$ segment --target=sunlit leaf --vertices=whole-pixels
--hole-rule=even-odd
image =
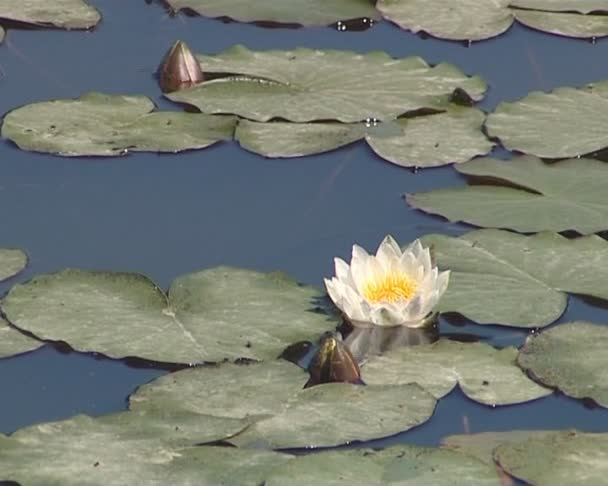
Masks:
[[[117,358],[132,356],[161,362],[192,363],[240,358],[261,359],[276,358],[289,343],[313,338],[337,325],[327,315],[317,312],[313,300],[318,294],[316,289],[300,285],[282,274],[258,272],[224,267],[219,267],[180,277],[174,281],[167,296],[152,281],[138,274],[67,270],[56,274],[40,275],[24,285],[15,286],[0,304],[9,322],[44,339],[66,342],[76,350],[88,352],[93,351]]]
[[[266,481],[266,486],[282,486],[288,484],[292,486],[327,485],[349,484],[355,486],[372,486],[389,485],[416,486],[426,484],[437,486],[453,486],[457,484],[476,486],[493,486],[498,484],[498,479],[493,468],[465,455],[453,451],[404,445],[400,445],[380,450],[364,449],[327,451],[298,457],[277,467],[271,472]]]
[[[3,0],[0,3],[0,19],[4,19],[38,25],[47,26],[51,26],[68,29],[85,29],[93,27],[100,21],[101,17],[100,13],[94,8],[82,0],[55,0],[51,1],[43,0]]]
[[[378,15],[372,0],[257,0],[253,2],[246,0],[167,0],[168,4],[175,10],[186,9],[194,11],[201,15],[211,17],[226,17],[243,22],[262,21],[289,24],[299,24],[307,26],[323,26],[350,19],[366,18],[377,19]]]
[[[362,378],[368,385],[387,384],[417,383],[438,399],[446,395],[458,384],[463,392],[471,399],[487,405],[508,405],[536,399],[550,394],[551,390],[541,387],[526,377],[516,365],[517,350],[511,347],[498,350],[484,343],[461,343],[444,339],[432,344],[398,348],[382,355],[371,358],[362,366]]]
[[[518,362],[521,367],[528,372],[538,381],[548,386],[557,388],[565,394],[577,398],[590,398],[604,407],[608,407],[608,378],[604,372],[608,362],[606,354],[605,343],[608,338],[608,327],[580,321],[560,325],[528,338],[520,351]]]
[[[529,10],[519,10],[513,9],[512,11],[517,21],[529,27],[539,30],[569,37],[586,37],[591,38],[608,36],[608,16],[604,15],[582,15],[575,13],[564,13],[548,12]]]
[[[231,139],[236,121],[232,116],[210,116],[190,113],[154,111],[154,104],[149,98],[141,96],[118,96],[95,93],[89,93],[77,99],[59,100],[35,103],[18,108],[6,114],[0,135],[11,140],[24,150],[52,153],[67,156],[95,155],[100,156],[112,156],[123,155],[130,151],[146,151],[175,152],[206,147],[221,140]]]
[[[503,102],[487,117],[486,126],[490,136],[499,138],[502,144],[508,149],[548,158],[560,158],[580,156],[608,146],[608,133],[603,129],[608,120],[608,98],[602,94],[606,81],[580,89],[566,87],[557,89],[550,93],[534,91],[516,102]]]
[[[441,270],[451,269],[450,284],[440,303],[440,311],[459,313],[481,324],[500,324],[519,327],[534,327],[547,325],[559,318],[567,306],[567,292],[608,299],[608,242],[595,235],[571,240],[554,233],[546,232],[531,236],[525,236],[506,231],[494,230],[477,230],[457,238],[440,235],[429,235],[423,238],[424,245],[432,245],[437,264]]]
[[[343,383],[330,383],[302,389],[308,375],[293,364],[286,362],[271,362],[246,366],[230,365],[184,370],[162,378],[140,388],[130,399],[131,409],[185,410],[210,415],[250,420],[252,425],[229,441],[239,446],[280,448],[333,446],[357,440],[368,440],[395,434],[427,421],[434,409],[436,400],[416,384],[366,386]]]
[[[458,40],[481,40],[496,36],[507,30],[513,22],[513,16],[508,8],[509,0],[378,0],[377,7],[384,18],[393,22],[405,29],[415,32],[423,31],[439,38]]]
[[[0,358],[3,358],[33,350],[42,345],[40,341],[36,340],[25,335],[9,325],[5,320],[0,317]]]
[[[568,485],[582,484],[592,486],[600,486],[606,484],[606,477],[608,473],[608,434],[602,433],[588,433],[576,431],[556,431],[550,434],[542,432],[538,435],[533,435],[526,440],[508,443],[499,446],[495,449],[494,458],[505,471],[529,484],[541,486]]]
[[[0,282],[18,274],[24,269],[27,264],[27,256],[21,249],[0,248]]]
[[[279,117],[289,121],[302,122],[317,120],[338,120],[344,122],[359,122],[371,118],[390,120],[406,112],[423,108],[445,109],[453,91],[460,87],[474,100],[481,99],[486,89],[485,83],[478,77],[468,77],[456,67],[448,64],[441,64],[431,67],[419,57],[394,59],[384,52],[361,54],[349,51],[298,49],[290,51],[252,51],[242,46],[236,46],[215,56],[198,56],[203,73],[222,73],[222,77],[206,81],[194,87],[165,95],[171,100],[195,106],[205,113],[237,114],[251,120],[264,121]]]
[[[286,461],[291,460],[291,456],[265,451],[244,450],[222,447],[190,447],[195,442],[206,442],[222,439],[238,431],[243,426],[237,421],[184,413],[123,412],[97,419],[81,415],[65,421],[41,424],[19,430],[9,437],[0,436],[0,479],[11,479],[27,485],[59,484],[74,485],[170,484],[214,486],[228,483],[237,486],[258,486],[270,470]]]
[[[467,176],[493,180],[494,185],[476,184],[407,195],[408,204],[429,213],[441,215],[451,221],[463,221],[477,226],[507,228],[522,232],[536,232],[546,230],[557,231],[574,230],[584,235],[608,229],[608,201],[605,182],[608,177],[608,164],[592,159],[573,159],[551,164],[545,163],[536,157],[522,156],[508,161],[486,158],[476,160],[457,166],[456,170]]]

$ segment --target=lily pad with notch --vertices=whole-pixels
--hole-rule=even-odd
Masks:
[[[366,141],[375,153],[384,159],[397,165],[408,167],[426,167],[465,162],[478,155],[486,155],[494,145],[486,138],[481,129],[485,118],[483,112],[473,108],[448,105],[446,111],[422,116],[401,118],[395,121],[359,123],[334,123],[326,122],[304,123],[239,121],[234,138],[247,150],[269,157],[297,157],[329,151],[362,139]]]
[[[458,313],[480,324],[499,324],[508,326],[530,328],[546,326],[559,318],[566,308],[568,298],[566,292],[590,296],[608,300],[608,242],[597,236],[593,235],[570,240],[556,233],[544,232],[529,237],[502,230],[476,230],[459,237],[451,237],[443,235],[427,235],[421,240],[425,246],[432,246],[438,268],[451,270],[450,283],[439,305],[439,311]]]
[[[251,120],[266,121],[276,118],[296,122],[323,121],[360,122],[370,118],[381,120],[391,120],[405,113],[423,108],[441,110],[445,109],[454,90],[460,87],[476,102],[482,98],[488,86],[478,77],[469,77],[455,66],[443,63],[432,67],[419,57],[395,59],[380,51],[363,54],[350,51],[309,49],[253,51],[239,45],[213,56],[199,55],[198,60],[205,76],[216,74],[215,79],[210,79],[193,87],[165,95],[173,101],[194,106],[204,113],[217,114],[235,114]]]
[[[366,386],[344,383],[328,383],[303,389],[308,374],[291,363],[280,361],[245,366],[225,364],[219,366],[183,370],[158,379],[140,388],[130,399],[130,409],[185,410],[204,414],[248,420],[252,424],[241,433],[230,438],[229,442],[241,447],[264,447],[276,449],[306,447],[328,447],[355,441],[363,441],[395,434],[421,424],[430,418],[436,403],[435,398],[415,384]]]
[[[176,152],[207,147],[219,141],[232,139],[236,118],[232,116],[213,116],[191,113],[154,111],[155,105],[149,98],[142,96],[124,96],[89,93],[77,99],[59,100],[34,103],[16,109],[5,115],[1,130],[1,135],[17,144],[21,149],[67,156],[120,156],[132,151]]]
[[[100,353],[115,358],[134,357],[166,363],[200,363],[242,358],[260,360],[276,358],[288,344],[315,337],[335,327],[338,322],[314,310],[313,300],[320,294],[315,288],[299,285],[282,273],[264,273],[226,267],[218,267],[180,277],[173,282],[167,296],[150,280],[140,274],[67,270],[58,273],[38,276],[27,283],[13,287],[0,305],[10,323],[42,339],[65,342],[78,351]]]
[[[440,189],[422,193],[408,194],[406,198],[409,205],[428,213],[440,215],[451,221],[462,221],[476,226],[506,228],[521,232],[558,231],[573,230],[581,234],[595,233],[608,229],[608,200],[604,182],[608,176],[608,165],[595,159],[571,159],[550,164],[531,156],[521,156],[508,161],[486,158],[478,159],[456,167],[457,171],[471,178],[471,186]]]
[[[346,20],[364,18],[375,20],[380,18],[372,0],[258,0],[254,3],[247,0],[166,0],[167,4],[175,11],[186,9],[208,17],[227,17],[240,22],[271,22],[275,24],[298,24],[304,26],[325,26]]]

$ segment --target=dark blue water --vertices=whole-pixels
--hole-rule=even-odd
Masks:
[[[224,263],[262,270],[284,270],[302,282],[321,286],[323,277],[333,274],[332,257],[348,257],[354,241],[372,250],[388,232],[403,243],[430,232],[457,234],[468,229],[409,209],[400,196],[462,181],[450,167],[413,172],[377,159],[365,145],[357,144],[329,154],[292,160],[269,160],[243,151],[233,144],[222,144],[210,149],[177,155],[138,154],[116,159],[67,159],[19,151],[9,143],[0,140],[0,247],[21,247],[31,260],[26,272],[0,286],[0,294],[35,275],[68,267],[143,272],[164,287],[181,274]],[[352,49],[361,52],[383,49],[394,56],[420,55],[431,63],[450,61],[469,73],[482,75],[492,87],[481,106],[490,111],[501,101],[518,99],[532,90],[579,85],[608,77],[608,41],[590,42],[564,39],[515,26],[504,36],[468,47],[462,44],[416,37],[383,22],[364,32],[340,32],[330,29],[273,29],[181,16],[170,18],[159,5],[133,1],[91,0],[104,13],[103,23],[93,32],[29,31],[9,30],[6,43],[0,46],[0,114],[31,101],[75,97],[92,90],[121,94],[147,94],[165,108],[153,74],[162,56],[177,38],[187,41],[195,52],[215,53],[239,42],[253,49],[307,47]],[[0,361],[0,432],[7,433],[29,424],[85,413],[96,415],[123,409],[134,387],[161,375],[163,370],[130,367],[122,362],[60,351],[48,345],[36,352]],[[457,390],[439,403],[434,418],[423,426],[373,445],[404,441],[419,444],[437,444],[444,435],[472,431],[575,427],[590,431],[608,431],[608,410],[586,408],[582,402],[555,395],[529,404],[494,409],[471,402]],[[520,345],[526,335],[522,330],[441,322],[442,333],[476,336],[497,346]],[[562,321],[577,319],[607,321],[608,311],[573,298]]]

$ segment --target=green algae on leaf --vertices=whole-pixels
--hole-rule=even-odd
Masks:
[[[80,415],[65,421],[45,423],[21,429],[9,437],[0,435],[0,480],[12,480],[29,485],[60,484],[68,486],[85,484],[90,485],[168,484],[216,486],[228,482],[236,486],[258,486],[271,469],[293,457],[268,451],[244,450],[222,447],[192,447],[195,443],[219,440],[238,432],[243,425],[236,421],[193,414],[166,412],[123,412],[98,419]]]
[[[281,273],[264,273],[226,267],[218,267],[180,277],[174,281],[167,296],[150,280],[140,274],[70,270],[36,277],[27,283],[13,287],[0,305],[8,320],[17,327],[29,331],[41,339],[64,341],[78,351],[101,353],[114,358],[137,357],[155,361],[177,363],[197,363],[242,358],[258,360],[276,358],[289,343],[313,338],[336,326],[336,322],[315,311],[313,300],[320,294],[315,288],[300,285]]]
[[[21,249],[0,248],[0,282],[16,275],[22,271],[27,266],[27,256]]]
[[[446,395],[458,384],[463,392],[472,400],[488,405],[506,405],[530,401],[550,394],[551,390],[541,387],[529,379],[516,365],[517,350],[510,347],[498,350],[484,343],[462,343],[443,339],[433,344],[402,347],[372,358],[362,366],[362,378],[368,385],[387,384],[417,383],[438,399]]]
[[[606,81],[579,89],[565,87],[556,89],[550,93],[534,91],[516,102],[502,102],[486,119],[486,128],[490,136],[499,138],[502,144],[508,149],[547,158],[556,158],[575,157],[608,147],[608,136],[603,127],[608,123],[608,99],[603,92],[607,83]]]
[[[601,486],[606,484],[606,477],[608,473],[608,433],[589,433],[565,430],[551,433],[543,432],[536,434],[531,434],[527,439],[515,442],[509,442],[498,446],[494,452],[494,460],[509,474],[530,484],[541,486],[547,486],[583,484],[587,486]]]
[[[608,201],[605,182],[608,175],[608,165],[595,159],[572,159],[550,164],[530,156],[521,156],[508,161],[489,158],[478,159],[456,167],[457,171],[467,176],[492,180],[494,185],[476,184],[407,195],[407,204],[429,213],[441,215],[451,221],[462,221],[476,226],[506,228],[521,232],[556,231],[573,230],[581,234],[590,234],[608,229]]]
[[[288,461],[272,470],[266,480],[265,486],[282,486],[286,484],[293,486],[308,486],[312,484],[327,485],[349,484],[355,486],[416,486],[420,485],[451,486],[458,484],[474,486],[491,486],[500,484],[494,468],[458,452],[428,447],[420,447],[402,444],[381,450],[371,449],[339,450],[327,451],[301,456],[292,461]]]
[[[29,337],[10,326],[4,319],[0,317],[0,359],[30,351],[36,349],[44,343]]]
[[[228,17],[234,20],[245,22],[260,21],[287,24],[299,24],[305,26],[324,26],[351,19],[366,18],[378,20],[379,16],[372,0],[257,0],[253,3],[249,0],[166,0],[170,7],[175,11],[187,9],[208,17]]]
[[[302,389],[308,376],[305,372],[289,362],[279,361],[246,366],[225,364],[216,367],[198,368],[180,371],[154,381],[140,388],[130,399],[130,409],[184,410],[210,415],[248,420],[252,424],[241,433],[229,439],[231,443],[243,447],[257,447],[280,448],[333,446],[359,440],[368,440],[395,434],[413,427],[429,419],[435,407],[436,399],[417,385],[394,385],[366,386],[343,383],[330,383]]]
[[[437,264],[441,270],[451,269],[450,284],[439,305],[439,310],[443,312],[456,312],[480,324],[497,324],[530,328],[548,325],[560,317],[567,305],[567,292],[608,300],[608,242],[594,235],[571,240],[554,233],[544,232],[529,237],[506,231],[494,230],[476,230],[457,238],[441,235],[428,235],[421,239],[425,246],[432,246]]]
[[[539,382],[558,389],[568,396],[581,399],[590,398],[603,407],[608,407],[608,378],[605,372],[608,362],[605,343],[608,338],[608,327],[580,321],[560,325],[529,337],[519,353],[518,364]]]
[[[481,131],[485,115],[477,109],[454,106],[449,106],[445,112],[410,118],[402,118],[368,127],[365,123],[331,123],[327,122],[305,123],[271,122],[263,123],[244,120],[240,120],[235,131],[235,139],[246,149],[268,157],[297,157],[330,151],[364,138],[375,153],[384,159],[397,165],[408,167],[429,167],[454,163],[466,162],[475,156],[487,154],[493,146]]]
[[[52,26],[67,29],[87,29],[95,26],[101,19],[100,13],[94,8],[82,0],[1,0],[0,5],[0,19],[3,19],[42,26]]]
[[[478,77],[469,77],[455,66],[443,63],[432,67],[419,57],[396,59],[381,51],[359,54],[351,51],[299,49],[287,51],[274,50],[264,51],[252,51],[242,46],[236,46],[214,56],[198,56],[202,71],[207,75],[214,73],[223,75],[190,88],[165,95],[173,101],[195,106],[204,113],[219,114],[235,114],[256,121],[266,121],[276,118],[297,122],[337,120],[343,122],[360,122],[370,118],[381,120],[391,120],[407,112],[424,108],[440,110],[445,109],[454,90],[460,87],[475,101],[482,99],[487,85]]]
[[[508,8],[509,0],[495,0],[489,1],[465,0],[378,0],[377,7],[384,18],[395,23],[401,27],[414,32],[424,31],[435,37],[454,40],[481,40],[496,36],[507,30],[513,22],[513,15]]]
[[[88,93],[77,99],[58,100],[33,103],[13,110],[4,117],[1,132],[2,137],[7,138],[26,150],[69,156],[119,156],[131,151],[175,152],[203,148],[222,140],[231,140],[237,118],[230,116],[210,116],[190,113],[154,111],[155,105],[149,98],[142,96],[121,96],[96,93]]]

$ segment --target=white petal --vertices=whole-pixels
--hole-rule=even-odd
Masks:
[[[367,280],[367,262],[370,257],[365,250],[357,245],[353,245],[352,256],[350,268],[350,271],[353,283],[358,292],[361,293],[364,286]]]
[[[398,259],[401,255],[401,251],[398,245],[391,235],[387,235],[379,246],[377,251],[376,256],[379,262],[382,266],[386,272],[390,271],[394,261]]]
[[[422,313],[424,304],[426,300],[424,295],[419,294],[410,300],[406,309],[407,315],[404,311],[404,321],[408,321],[417,320],[429,313],[427,312]]]
[[[365,309],[363,300],[356,290],[351,287],[344,287],[344,305],[345,309],[342,309],[349,319],[355,320],[366,321],[368,318],[369,313]]]
[[[340,290],[338,282],[335,278],[330,280],[330,279],[325,278],[324,281],[328,295],[335,305],[343,311],[343,300],[344,300],[342,292]]]
[[[448,286],[450,277],[450,271],[444,271],[439,274],[436,285],[439,298],[444,294]]]
[[[334,258],[335,272],[336,277],[340,280],[346,280],[350,279],[350,267],[343,259],[339,258]]]
[[[403,273],[413,279],[416,272],[418,266],[414,255],[410,252],[405,252],[401,257],[399,261],[399,272]]]

